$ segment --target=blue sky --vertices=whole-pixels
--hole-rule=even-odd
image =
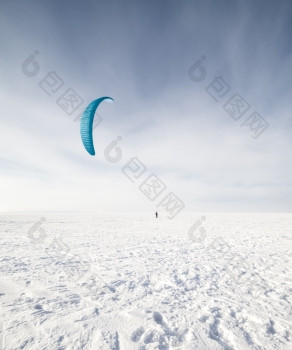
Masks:
[[[172,1],[54,1],[2,1],[0,6],[1,114],[0,163],[1,211],[54,210],[58,211],[91,210],[99,212],[126,211],[156,211],[159,199],[151,201],[139,189],[140,184],[153,172],[165,185],[165,195],[172,191],[185,203],[185,211],[207,212],[222,211],[275,211],[290,212],[292,208],[291,165],[292,144],[291,137],[292,126],[291,107],[292,59],[291,27],[292,1],[277,1]],[[103,120],[94,130],[96,157],[89,156],[83,148],[79,133],[79,123],[74,120],[93,99],[107,95],[115,99],[114,104],[103,102],[98,111]],[[68,88],[72,88],[83,98],[83,104],[69,116],[55,102]],[[223,107],[236,92],[251,106],[238,120],[233,119]],[[132,157],[137,157],[147,169],[136,182],[132,182],[120,171]],[[253,139],[254,132],[243,122],[254,112],[258,112],[270,126],[257,138]],[[65,84],[50,97],[39,86],[49,72],[55,72]],[[119,144],[122,154],[121,161],[112,164],[104,155],[104,150],[118,136],[123,137]],[[206,58],[202,65],[207,75],[201,83],[191,80],[187,71],[203,54]],[[30,78],[22,70],[23,62],[36,50],[40,51],[36,58],[40,71]],[[207,91],[216,91],[214,80],[218,76],[229,88],[228,92],[216,102]]]

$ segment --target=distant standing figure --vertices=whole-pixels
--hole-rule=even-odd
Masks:
[[[157,219],[158,217],[158,212],[155,213],[156,217]]]

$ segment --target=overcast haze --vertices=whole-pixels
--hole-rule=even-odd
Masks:
[[[58,210],[92,210],[101,212],[124,211],[134,212],[155,211],[160,200],[150,201],[139,189],[139,185],[153,172],[166,184],[165,195],[172,190],[185,204],[185,211],[208,212],[213,211],[270,211],[290,212],[292,208],[292,168],[291,164],[292,144],[291,90],[292,76],[292,1],[185,1],[53,1],[0,1],[1,63],[1,116],[0,161],[1,211]],[[104,121],[94,129],[95,157],[90,156],[82,146],[79,131],[79,123],[74,120],[92,100],[102,96],[110,96],[115,100],[113,104],[104,102],[97,111]],[[73,88],[83,99],[83,104],[70,117],[55,102],[69,88]],[[251,107],[239,120],[234,120],[222,107],[235,93],[239,93]],[[120,170],[133,157],[138,157],[148,170],[133,184]],[[255,140],[249,126],[241,126],[252,112],[257,112],[269,123],[269,127]],[[217,103],[205,90],[215,77],[221,77],[230,85],[230,91]],[[51,98],[39,87],[39,83],[53,70],[65,83]],[[116,163],[109,162],[104,156],[104,150],[117,136],[121,136],[122,159]],[[188,70],[202,55],[207,56],[203,64],[207,74],[202,82],[191,81]],[[22,73],[22,64],[36,50],[40,51],[36,58],[41,69],[37,75],[30,77]]]

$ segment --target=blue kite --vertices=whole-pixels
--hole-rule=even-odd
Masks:
[[[109,100],[115,101],[110,97],[105,96],[107,97],[102,97],[91,102],[86,108],[82,116],[80,124],[80,131],[82,142],[85,148],[89,154],[93,156],[95,155],[95,151],[93,141],[93,135],[92,135],[94,116],[95,116],[95,112],[101,102],[106,99],[111,99]]]

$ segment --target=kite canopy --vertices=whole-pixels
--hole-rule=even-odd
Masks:
[[[86,108],[82,116],[80,124],[80,131],[82,142],[85,148],[89,154],[93,156],[95,155],[95,151],[93,141],[93,133],[92,135],[94,116],[95,116],[95,112],[99,105],[103,100],[109,99],[113,101],[114,100],[110,97],[105,96],[107,97],[102,97],[91,102]]]

